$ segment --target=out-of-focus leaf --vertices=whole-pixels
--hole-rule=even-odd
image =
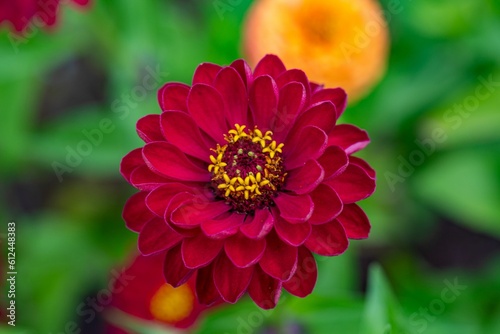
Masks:
[[[370,267],[369,274],[369,280],[366,300],[364,314],[361,327],[361,333],[366,334],[386,334],[406,332],[406,327],[402,319],[402,312],[398,303],[394,296],[381,268],[377,263]]]
[[[500,189],[499,166],[500,147],[490,149],[461,151],[444,154],[417,173],[411,181],[416,193],[425,203],[470,228],[500,237]]]

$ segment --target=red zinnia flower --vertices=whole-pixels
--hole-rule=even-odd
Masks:
[[[176,83],[168,83],[158,91],[162,115],[148,115],[138,121],[137,132],[146,144],[125,156],[121,164],[121,174],[141,192],[132,196],[125,205],[123,216],[129,229],[140,233],[137,246],[144,255],[165,252],[164,275],[168,283],[178,287],[197,272],[196,291],[199,302],[209,305],[219,300],[234,303],[247,291],[252,299],[262,308],[273,308],[278,301],[282,286],[294,295],[303,297],[311,293],[316,281],[316,264],[311,252],[327,256],[340,255],[348,246],[348,238],[360,239],[368,236],[370,224],[362,209],[354,203],[371,195],[375,187],[375,173],[366,162],[350,155],[366,146],[370,142],[366,132],[351,125],[335,125],[346,106],[346,93],[340,88],[326,89],[308,81],[306,74],[298,69],[287,70],[278,57],[269,54],[261,60],[253,73],[243,60],[238,60],[225,67],[207,63],[200,65],[195,72],[192,86]]]
[[[200,314],[206,307],[201,305],[196,301],[194,289],[195,287],[195,275],[186,283],[175,288],[165,282],[162,266],[164,258],[157,255],[148,257],[138,256],[128,268],[122,272],[115,283],[111,306],[116,308],[130,315],[146,320],[151,320],[169,327],[184,328],[191,327]],[[112,332],[117,329],[110,328],[108,332]]]
[[[35,17],[39,17],[47,26],[55,25],[58,8],[61,1],[59,0],[0,0],[0,24],[4,21],[8,21],[12,23],[14,29],[18,32],[22,32]],[[71,0],[78,5],[84,6],[88,4],[90,0]]]

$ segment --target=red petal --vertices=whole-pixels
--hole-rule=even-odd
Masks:
[[[370,141],[367,132],[349,124],[342,124],[334,127],[334,128],[328,135],[328,146],[336,145],[344,149],[348,155],[356,152],[362,149],[368,145]]]
[[[154,214],[148,209],[145,203],[145,199],[148,194],[147,192],[140,192],[131,196],[127,201],[124,206],[123,212],[122,216],[126,223],[127,228],[135,232],[139,232],[145,224],[153,218],[154,218]]]
[[[215,80],[214,86],[218,90],[222,97],[226,106],[226,117],[230,125],[238,124],[242,125],[247,123],[248,98],[245,86],[240,76],[236,70],[231,67],[226,67],[219,72]]]
[[[280,212],[281,217],[285,219],[291,223],[302,223],[307,221],[313,214],[314,206],[310,196],[306,194],[302,195],[289,195],[285,193],[281,192],[274,200],[274,201]]]
[[[206,265],[213,261],[220,252],[224,244],[223,241],[208,238],[201,234],[197,234],[195,237],[189,238],[184,239],[181,247],[182,255],[183,260],[186,267],[189,268],[195,269]]]
[[[375,180],[366,173],[364,169],[353,164],[349,164],[345,171],[338,176],[324,182],[331,186],[332,186],[345,204],[353,203],[369,197],[375,190],[376,185]]]
[[[210,179],[210,173],[206,170],[202,169],[191,162],[181,150],[172,144],[164,142],[151,142],[153,143],[146,144],[143,149],[143,156],[146,163],[152,170],[166,176],[181,180],[192,181],[199,181],[208,182]]]
[[[374,179],[376,178],[376,173],[374,169],[364,160],[356,157],[350,156],[349,159],[349,163],[353,164],[363,169],[368,175],[370,177]]]
[[[271,232],[266,238],[267,244],[265,252],[262,258],[259,262],[261,268],[269,275],[281,281],[287,281],[295,272],[297,265],[297,248],[289,245],[280,240],[275,232]]]
[[[342,213],[336,218],[343,226],[346,232],[348,238],[353,239],[363,239],[368,238],[371,227],[368,218],[362,209],[358,205],[354,204],[349,204],[344,206]]]
[[[130,183],[135,187],[141,190],[150,191],[166,183],[174,182],[176,181],[170,178],[163,177],[151,171],[146,165],[142,165],[133,171],[130,177]]]
[[[280,75],[276,79],[276,83],[280,89],[289,83],[294,82],[298,82],[302,84],[305,89],[306,97],[306,103],[309,99],[311,94],[310,89],[309,81],[306,74],[302,70],[296,69],[293,69],[286,71]]]
[[[275,279],[268,275],[258,266],[256,266],[254,272],[252,279],[248,288],[248,292],[253,301],[260,307],[263,309],[270,309],[274,308],[277,304],[279,300],[281,293],[282,284],[280,280]]]
[[[296,271],[293,277],[282,285],[289,293],[302,298],[310,294],[313,290],[315,286],[317,279],[317,267],[316,262],[312,253],[305,247],[300,247],[298,251],[298,266]]]
[[[299,246],[303,244],[307,239],[311,233],[311,226],[309,223],[293,224],[289,223],[285,220],[278,217],[275,223],[275,229],[278,235],[281,239],[287,243],[292,246]]]
[[[310,85],[311,91],[313,94],[324,88],[324,85],[313,82],[310,82]]]
[[[340,88],[330,88],[324,89],[318,91],[312,95],[311,101],[311,105],[319,102],[326,101],[331,101],[336,108],[337,114],[337,119],[341,116],[345,109],[347,104],[347,96],[344,90]]]
[[[308,249],[317,254],[327,256],[333,256],[342,254],[347,248],[349,243],[343,227],[337,220],[334,220],[325,224],[312,226],[312,232],[305,244]]]
[[[269,210],[256,210],[253,217],[246,217],[249,222],[245,222],[240,228],[240,230],[243,234],[252,239],[260,239],[267,235],[273,227],[274,222],[274,218]]]
[[[327,141],[328,139],[324,131],[314,126],[306,126],[296,137],[293,133],[288,137],[283,149],[285,167],[288,170],[296,168],[304,165],[307,160],[320,158],[327,146]]]
[[[166,111],[161,116],[161,127],[164,137],[171,143],[186,153],[203,161],[209,162],[210,151],[210,147],[215,147],[215,142],[206,143],[197,125],[190,115],[185,113],[173,111]]]
[[[282,73],[286,71],[285,66],[281,60],[275,55],[268,54],[262,58],[256,66],[254,72],[254,77],[256,78],[263,75],[268,75],[274,78],[276,78]]]
[[[328,222],[332,220],[340,214],[343,208],[343,204],[340,198],[333,188],[325,184],[320,184],[310,195],[312,200],[314,204],[314,211],[308,223],[315,224],[323,224]]]
[[[188,97],[188,110],[198,126],[202,129],[216,141],[220,143],[224,142],[224,134],[226,134],[229,128],[226,119],[227,112],[226,114],[223,98],[216,89],[210,86],[202,84],[195,84],[192,88]]]
[[[166,282],[174,287],[178,287],[186,282],[191,277],[194,272],[194,270],[186,268],[182,260],[181,251],[181,246],[180,244],[175,247],[169,250],[165,256],[164,269],[164,274]]]
[[[171,248],[182,240],[182,236],[176,232],[161,218],[155,217],[146,224],[141,230],[138,240],[138,247],[140,252],[145,256],[160,252]]]
[[[215,238],[225,238],[229,236],[237,233],[239,227],[242,225],[246,215],[235,213],[227,213],[227,216],[219,217],[216,219],[212,219],[202,222],[201,228],[206,235]]]
[[[251,69],[247,63],[243,60],[242,59],[238,59],[233,62],[230,66],[236,70],[239,74],[243,81],[246,87],[250,87],[253,81],[253,75]]]
[[[271,121],[276,113],[278,105],[278,89],[276,84],[270,76],[261,76],[256,79],[250,89],[249,96],[249,102],[253,117],[254,125],[258,126],[260,130],[265,132],[271,128]]]
[[[120,172],[125,179],[129,182],[130,182],[130,177],[133,171],[138,167],[145,164],[144,160],[142,156],[142,148],[137,148],[125,155],[121,162],[120,167]]]
[[[187,97],[189,93],[190,87],[184,84],[180,83],[168,83],[158,90],[158,98],[160,106],[162,111],[171,110],[178,110],[182,111],[187,112]]]
[[[209,265],[209,266],[199,269],[197,274],[196,281],[196,293],[197,299],[201,304],[206,306],[210,306],[216,303],[220,298],[219,293],[215,285],[213,277],[213,270],[214,264]]]
[[[178,226],[187,228],[199,225],[204,223],[230,210],[231,207],[223,201],[209,202],[201,202],[189,201],[189,202],[179,207],[172,212],[171,217],[172,223]]]
[[[325,173],[324,179],[326,180],[330,178],[338,175],[343,172],[347,167],[349,163],[349,159],[347,155],[344,150],[337,146],[329,146],[325,151],[323,155],[317,160],[321,165],[324,169]]]
[[[323,181],[324,175],[324,171],[322,167],[317,161],[313,160],[309,160],[303,167],[299,168],[289,171],[286,181],[285,186],[285,190],[290,190],[298,194],[303,194],[311,192],[319,184]]]
[[[327,101],[312,106],[301,114],[298,118],[294,126],[298,129],[301,129],[307,126],[314,126],[318,127],[324,131],[325,133],[329,133],[334,127],[336,123],[336,110],[334,105],[331,102]]]
[[[218,73],[222,68],[221,66],[211,63],[201,63],[196,69],[193,78],[192,82],[193,86],[196,84],[204,84],[213,85],[214,80]]]
[[[168,183],[152,190],[146,198],[146,204],[148,208],[158,216],[163,218],[165,214],[166,209],[172,198],[176,195],[181,192],[190,192],[192,187],[179,183]]]
[[[254,270],[253,266],[245,268],[239,268],[235,267],[225,254],[221,254],[215,263],[214,272],[213,271],[215,285],[223,300],[229,303],[235,303],[245,292],[250,282]]]
[[[139,136],[144,142],[148,143],[154,141],[166,141],[162,134],[160,127],[160,116],[156,114],[152,114],[143,117],[139,119],[136,125],[137,132]]]
[[[295,122],[298,115],[302,110],[305,104],[306,98],[306,92],[304,86],[300,83],[296,82],[292,82],[283,87],[279,92],[279,99],[277,112],[271,125],[271,129],[274,134],[273,138],[279,143],[283,142],[290,129]]]
[[[261,259],[266,247],[266,243],[265,239],[253,240],[255,239],[250,239],[240,233],[227,239],[224,246],[226,254],[228,257],[236,267],[243,268],[247,267],[256,263]]]

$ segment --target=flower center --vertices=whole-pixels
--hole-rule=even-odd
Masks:
[[[191,289],[186,284],[175,288],[168,284],[163,284],[158,290],[152,298],[150,304],[150,311],[155,319],[172,324],[187,318],[194,308],[194,295]]]
[[[274,205],[273,198],[283,185],[286,175],[283,170],[282,148],[284,144],[279,144],[272,139],[273,134],[270,130],[263,134],[256,126],[253,130],[246,130],[246,125],[235,124],[235,128],[231,130],[224,137],[227,142],[224,146],[217,145],[216,149],[210,149],[216,153],[210,156],[211,163],[208,168],[212,175],[211,184],[217,196],[223,198],[239,213],[253,213],[256,209],[260,209]]]

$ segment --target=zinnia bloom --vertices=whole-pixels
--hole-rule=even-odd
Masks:
[[[183,284],[175,288],[165,282],[163,274],[163,256],[157,255],[148,257],[137,256],[129,267],[120,274],[115,283],[111,306],[133,316],[172,328],[186,328],[191,327],[206,307],[199,304],[195,297],[195,276]],[[120,332],[118,328],[109,327],[107,333]]]
[[[251,65],[256,64],[261,57],[268,53],[277,54],[288,67],[298,67],[307,72],[310,79],[330,87],[343,87],[352,99],[357,99],[368,92],[385,71],[388,45],[387,26],[381,14],[380,7],[377,0],[257,0],[249,11],[246,22],[244,40],[244,51]]]
[[[336,121],[345,109],[347,97],[341,88],[327,89],[310,82],[305,73],[297,69],[287,70],[278,57],[269,54],[261,60],[253,72],[242,59],[224,67],[209,63],[201,64],[195,71],[192,86],[179,83],[168,83],[158,91],[162,115],[148,115],[138,121],[136,130],[146,145],[127,154],[121,162],[121,172],[125,179],[140,191],[129,199],[124,208],[123,216],[129,229],[139,233],[138,246],[143,255],[165,252],[164,274],[167,282],[178,287],[197,272],[196,293],[199,301],[207,306],[221,299],[234,304],[246,291],[261,308],[274,308],[279,298],[282,287],[297,296],[307,296],[313,289],[317,276],[315,260],[311,252],[327,256],[340,255],[348,246],[348,238],[367,238],[370,227],[367,217],[356,203],[374,193],[376,175],[366,162],[350,155],[366,146],[370,142],[366,132],[351,125],[337,125]]]
[[[54,25],[56,21],[60,0],[0,0],[0,23],[6,21],[11,22],[15,31],[22,32],[30,23],[35,17],[39,18],[48,26]],[[88,4],[90,0],[71,0],[78,5],[84,6]]]

